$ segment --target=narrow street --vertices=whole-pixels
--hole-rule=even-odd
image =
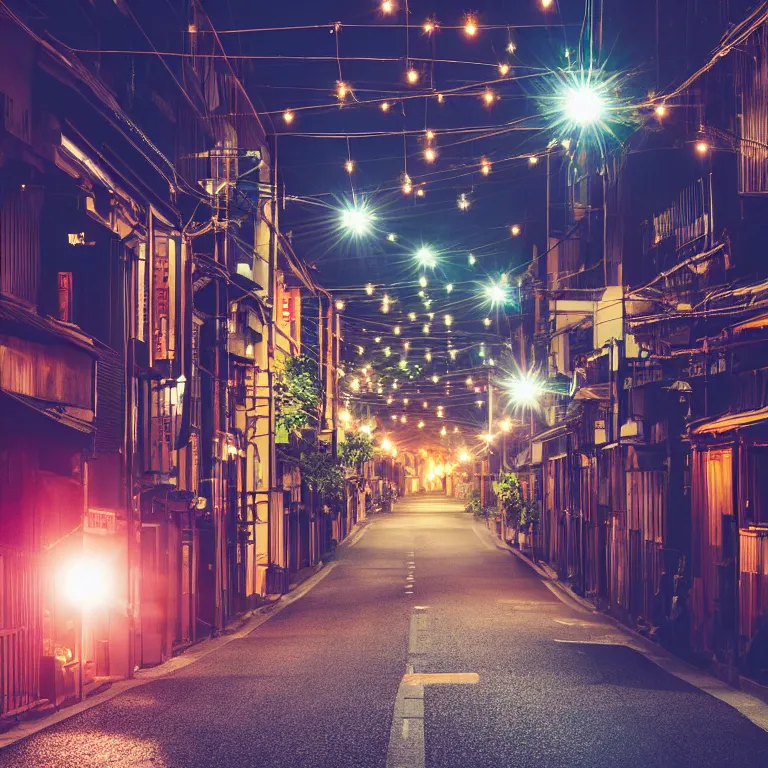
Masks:
[[[766,766],[768,734],[730,706],[671,675],[625,644],[630,641],[614,625],[557,596],[528,565],[498,546],[484,528],[450,499],[430,497],[398,502],[394,513],[376,518],[340,552],[337,562],[312,590],[243,639],[236,640],[175,674],[143,685],[0,751],[0,766],[34,768],[241,766],[329,767],[360,766],[538,766]],[[442,678],[403,678],[407,673],[456,675]]]

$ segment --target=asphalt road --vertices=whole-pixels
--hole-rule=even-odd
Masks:
[[[504,766],[568,767],[671,766],[768,766],[768,734],[728,705],[668,673],[636,651],[613,625],[557,597],[526,564],[497,546],[483,528],[444,499],[430,498],[398,505],[395,513],[375,519],[353,546],[340,551],[338,564],[308,593],[244,638],[238,639],[177,672],[134,689],[0,751],[0,768],[89,768],[93,766],[183,768],[196,766],[326,768],[379,766],[389,768]],[[477,677],[405,678],[409,674],[473,673]]]

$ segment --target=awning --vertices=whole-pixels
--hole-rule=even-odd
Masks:
[[[42,400],[25,395],[9,392],[5,390],[0,390],[0,394],[6,396],[16,402],[26,406],[51,419],[58,422],[64,426],[70,427],[82,433],[91,433],[95,431],[95,426],[92,421],[81,417],[84,409],[76,408],[60,403]]]
[[[605,401],[610,400],[611,394],[611,383],[601,383],[593,385],[585,386],[578,389],[574,395],[574,400]]]
[[[714,435],[723,434],[738,429],[758,426],[768,421],[768,407],[762,407],[764,408],[732,414],[728,413],[720,416],[715,419],[702,423],[692,429],[693,435]]]
[[[765,328],[768,324],[768,314],[763,314],[732,326],[733,333],[737,334],[749,330]]]
[[[19,334],[26,338],[35,338],[49,341],[53,338],[59,341],[72,344],[88,351],[97,358],[98,352],[94,347],[93,340],[75,326],[39,315],[27,307],[6,297],[0,297],[0,331],[7,326],[14,328],[14,334]]]

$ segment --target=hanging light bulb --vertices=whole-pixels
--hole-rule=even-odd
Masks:
[[[374,287],[372,283],[367,283],[365,289],[367,295],[373,295],[374,291]]]
[[[410,343],[409,341],[405,341],[403,344],[403,347],[407,352],[410,348]]]
[[[359,346],[357,347],[358,353],[358,355],[361,356],[364,354],[365,350],[363,346]]]
[[[494,91],[488,88],[483,91],[482,96],[483,101],[487,106],[491,106],[498,98]]]
[[[451,315],[450,314],[446,314],[444,318],[445,326],[450,327],[453,323],[453,319]]]
[[[393,421],[397,421],[398,419],[398,418],[397,414],[392,414],[391,418]]]
[[[437,156],[436,150],[432,147],[427,147],[424,152],[424,158],[427,163],[431,163],[435,161]]]
[[[537,164],[539,159],[535,156],[530,156],[528,159],[528,163],[532,166]]]
[[[416,320],[416,313],[414,312],[409,312],[409,314],[408,316],[410,321],[412,321],[412,322]]]
[[[286,110],[283,114],[283,118],[285,123],[289,125],[292,124],[295,118],[295,113],[290,110]]]
[[[391,106],[390,102],[385,101],[380,104],[380,108],[382,112],[387,112],[390,110]]]
[[[335,301],[335,308],[339,311],[340,311],[344,310],[345,306],[345,302],[340,299]]]
[[[381,4],[381,12],[386,15],[392,14],[395,10],[395,3],[391,0],[384,0]]]
[[[500,63],[498,68],[499,70],[499,74],[503,77],[507,75],[509,73],[510,69],[510,65],[505,62],[501,62],[503,63]]]
[[[444,437],[447,435],[447,430],[445,426],[443,426],[440,431],[440,435]]]
[[[490,326],[492,321],[491,320],[490,318],[486,317],[485,319],[484,317],[483,324],[487,327],[489,327]]]
[[[434,374],[431,378],[432,382],[434,383],[438,383],[439,381],[439,376],[436,374]]]
[[[428,18],[422,25],[423,32],[428,35],[434,33],[438,26],[437,21],[433,18]]]
[[[425,136],[427,140],[427,141],[431,141],[435,139],[435,134],[433,130],[427,130]]]
[[[387,405],[391,405],[393,402],[393,398],[391,395],[387,397],[386,401]]]
[[[401,332],[401,328],[398,324],[393,327],[393,331],[394,335],[399,336]]]
[[[425,190],[422,188],[418,188],[416,191],[416,196],[421,198],[425,196]]]
[[[350,86],[342,81],[337,81],[336,94],[339,101],[345,101],[347,97],[350,93]]]
[[[464,23],[463,27],[465,34],[469,37],[474,37],[477,35],[478,29],[477,21],[475,17],[471,15],[467,15],[464,19]]]
[[[387,238],[388,242],[396,242],[397,238],[396,234],[394,233],[388,233]]]
[[[667,108],[662,104],[656,107],[654,111],[656,116],[660,118],[665,116],[667,112]]]
[[[429,324],[424,324],[422,328],[422,330],[423,334],[428,335],[430,332],[430,328]]]
[[[454,287],[452,283],[450,283],[446,285],[446,292],[450,294],[453,290],[453,286]]]
[[[469,387],[473,386],[473,380],[471,376],[465,380],[465,384]]]
[[[376,336],[374,339],[375,343],[377,343],[377,344],[381,342],[381,338],[380,336]]]
[[[403,193],[407,195],[411,193],[413,188],[411,179],[406,172],[404,173],[402,179],[402,186],[401,188]]]
[[[414,84],[418,83],[419,79],[419,75],[418,71],[413,68],[409,68],[406,73],[406,79],[409,84]]]
[[[481,158],[480,170],[483,175],[488,176],[491,171],[491,163],[485,158]]]
[[[475,265],[476,261],[477,261],[476,257],[472,254],[470,252],[468,259],[468,261],[470,265],[471,266]]]
[[[463,211],[468,210],[470,206],[470,202],[465,193],[461,193],[461,194],[457,201],[458,208]]]
[[[455,362],[457,351],[452,349],[453,350],[449,350],[449,355],[451,360]]]
[[[442,93],[438,93],[437,96],[438,103],[441,104],[444,102],[444,96]]]
[[[552,6],[553,2],[553,0],[541,0],[541,4],[542,8],[547,9]]]
[[[423,429],[425,425],[425,422],[422,420],[420,420],[417,425],[417,426],[419,429]]]
[[[514,42],[513,41],[509,41],[506,47],[506,51],[511,54],[513,54],[516,50],[516,46]]]
[[[521,229],[519,225],[516,224],[511,226],[510,231],[512,236],[515,237],[519,236]]]
[[[391,356],[391,348],[388,346],[383,349],[383,351],[386,358],[387,356],[387,358]]]
[[[422,288],[426,288],[428,283],[427,279],[424,275],[419,278],[419,284]]]
[[[431,362],[432,358],[432,356],[431,351],[427,351],[425,354],[425,358],[427,362]]]
[[[434,319],[434,312],[429,312],[428,315],[429,319],[432,320]]]
[[[350,159],[349,159],[345,162],[344,167],[345,169],[348,174],[352,174],[355,170],[355,166],[354,162]]]
[[[424,409],[428,409],[429,405],[428,406],[428,401],[423,401],[422,406]]]
[[[696,152],[701,155],[706,154],[710,148],[708,143],[702,140],[697,142],[695,146]]]

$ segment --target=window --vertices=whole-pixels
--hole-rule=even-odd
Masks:
[[[747,471],[746,494],[743,522],[748,525],[755,525],[768,526],[768,446],[750,447],[748,452]]]

